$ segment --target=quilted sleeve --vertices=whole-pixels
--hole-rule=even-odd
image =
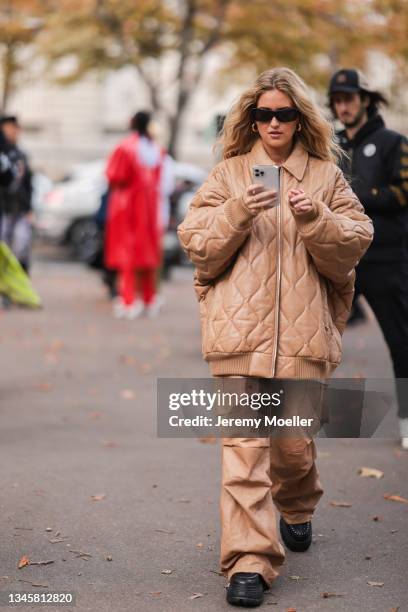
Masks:
[[[354,292],[355,272],[352,272],[346,283],[340,283],[328,282],[328,304],[330,309],[333,322],[342,336],[350,314]]]
[[[345,283],[352,275],[355,267],[368,248],[373,238],[373,227],[371,219],[365,214],[362,206],[345,179],[341,171],[337,168],[332,198],[328,206],[321,201],[313,201],[313,210],[306,215],[294,215],[299,233],[317,269],[324,276],[335,283]]]
[[[177,232],[182,247],[195,266],[197,279],[202,282],[211,281],[223,272],[231,262],[239,249],[243,244],[251,231],[254,215],[245,205],[242,197],[231,197],[223,172],[222,164],[218,164],[207,180],[197,192],[192,201],[185,218],[178,227]]]

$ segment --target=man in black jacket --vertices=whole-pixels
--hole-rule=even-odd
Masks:
[[[0,188],[0,205],[3,213],[1,238],[7,242],[24,269],[28,272],[32,239],[32,209],[31,205],[32,195],[32,174],[27,157],[18,144],[20,129],[18,121],[14,115],[0,117],[0,129],[8,145],[7,155],[13,165],[17,170],[17,174],[12,182],[6,187]]]
[[[1,131],[0,132],[0,187],[8,187],[11,183],[15,177],[17,173],[15,166],[9,156],[9,150],[10,148],[6,140]],[[0,215],[1,213],[1,207],[0,209]]]
[[[338,133],[340,144],[348,156],[341,163],[344,172],[374,225],[374,240],[357,268],[356,295],[364,295],[376,316],[391,354],[395,376],[397,380],[398,412],[402,446],[408,450],[408,249],[408,140],[402,135],[386,128],[382,117],[378,112],[379,105],[387,103],[384,96],[371,88],[363,74],[354,69],[342,69],[335,73],[330,81],[329,94],[330,106],[335,117],[343,123],[345,129]]]

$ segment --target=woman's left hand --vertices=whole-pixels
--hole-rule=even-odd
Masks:
[[[293,189],[289,191],[289,204],[294,214],[304,214],[309,212],[313,210],[313,204],[309,196],[301,189]]]

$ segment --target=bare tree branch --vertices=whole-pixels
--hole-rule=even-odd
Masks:
[[[230,0],[219,0],[217,7],[218,8],[217,23],[216,27],[212,30],[210,35],[203,47],[199,55],[202,57],[210,51],[220,40],[223,27],[225,23],[225,19],[227,10],[231,2]]]

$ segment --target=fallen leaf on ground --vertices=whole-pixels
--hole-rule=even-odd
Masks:
[[[344,597],[344,594],[339,594],[328,592],[323,592],[322,594],[321,592],[321,597],[324,598],[331,598],[340,597]]]
[[[135,357],[131,356],[122,355],[119,359],[120,363],[131,366],[136,364],[137,359],[136,361]]]
[[[135,394],[134,391],[127,389],[123,389],[125,390],[122,390],[120,395],[122,399],[127,400],[131,400],[135,398]]]
[[[384,582],[368,581],[367,580],[367,584],[370,586],[377,587],[382,587],[384,584]]]
[[[50,344],[49,343],[45,349],[45,350],[53,352],[61,350],[64,346],[64,342],[63,341],[59,339],[54,339],[56,340],[52,340]]]
[[[37,562],[33,561],[29,561],[29,565],[47,565],[51,564],[55,562],[54,560],[49,560],[45,561],[39,561]]]
[[[16,527],[18,526],[14,527],[14,529],[19,530],[33,530],[33,528],[25,527]]]
[[[158,591],[160,592],[149,592],[149,594],[153,596],[157,596],[161,595],[162,592]]]
[[[92,495],[91,497],[92,501],[100,501],[106,498],[106,494],[99,494],[97,495]]]
[[[48,539],[48,541],[52,544],[66,542],[67,538],[63,538],[65,539]]]
[[[18,569],[20,569],[30,564],[30,561],[28,557],[27,556],[23,556],[20,560],[18,564]]]
[[[203,444],[215,444],[217,443],[217,439],[215,437],[211,436],[207,437],[204,437],[198,438],[198,441]]]
[[[155,529],[154,531],[161,533],[170,534],[174,534],[174,531],[172,531],[164,529]]]
[[[384,498],[388,500],[403,503],[408,503],[408,499],[405,498],[398,495],[392,494],[384,494]]]
[[[334,507],[342,507],[347,508],[352,506],[352,504],[348,502],[334,501],[330,501],[330,505]]]
[[[42,382],[44,383],[39,383],[34,386],[35,389],[43,392],[47,392],[51,390],[52,386],[50,383]]]
[[[375,468],[366,467],[362,467],[358,470],[358,474],[363,477],[370,477],[379,479],[383,477],[384,476],[384,472],[380,470]]]
[[[34,587],[37,587],[48,588],[49,585],[45,584],[38,583],[34,583],[28,580],[18,579],[19,582],[27,583]]]
[[[191,600],[192,600],[203,597],[205,596],[201,593],[194,593],[188,598]]]

